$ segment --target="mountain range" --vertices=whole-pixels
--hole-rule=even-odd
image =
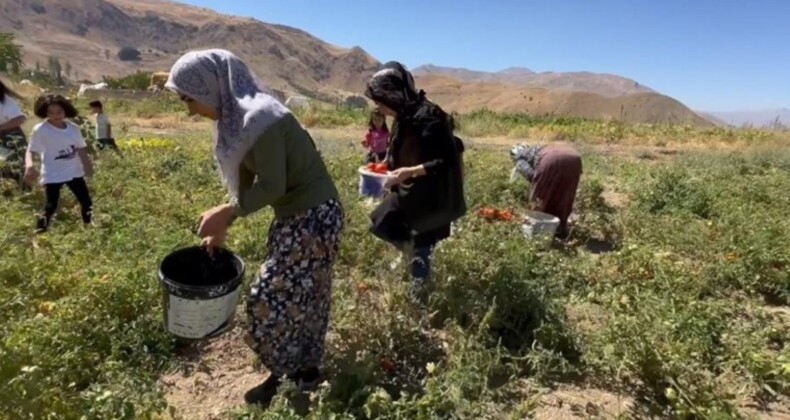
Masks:
[[[515,67],[495,72],[485,72],[459,68],[443,67],[430,64],[418,67],[413,70],[414,75],[429,75],[448,76],[465,82],[485,82],[511,84],[528,87],[555,90],[579,91],[593,93],[603,96],[610,97],[641,93],[656,93],[651,89],[633,80],[616,75],[585,72],[545,72],[537,73],[525,68]]]
[[[711,120],[717,121],[721,124],[739,127],[743,126],[766,127],[790,126],[790,109],[784,108],[778,108],[780,109],[731,111],[725,112],[700,112],[700,114]]]
[[[211,10],[165,0],[0,0],[0,28],[13,32],[24,50],[26,66],[46,65],[51,57],[57,57],[64,66],[71,81],[100,81],[103,76],[119,76],[138,71],[167,71],[181,54],[193,49],[219,47],[234,51],[272,88],[329,102],[335,102],[351,95],[359,95],[370,77],[382,64],[359,46],[344,48],[333,45],[299,29],[246,18],[224,15]],[[525,68],[511,68],[496,72],[485,72],[428,65],[413,69],[419,86],[427,91],[430,98],[449,110],[466,112],[482,108],[506,112],[526,112],[530,114],[600,118],[649,123],[678,122],[708,127],[712,123],[679,102],[631,79],[615,75],[586,72],[534,72]]]

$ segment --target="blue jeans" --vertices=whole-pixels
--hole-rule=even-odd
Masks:
[[[433,250],[433,246],[421,246],[419,247],[415,247],[411,256],[410,267],[410,272],[412,279],[419,280],[425,280],[430,276],[431,268],[431,259]]]

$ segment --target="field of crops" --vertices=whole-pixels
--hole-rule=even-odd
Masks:
[[[96,227],[83,230],[75,201],[65,192],[60,213],[48,234],[32,235],[34,215],[44,203],[41,191],[23,194],[7,183],[0,186],[3,221],[0,237],[0,419],[293,418],[308,405],[311,418],[561,418],[567,416],[614,418],[724,418],[790,416],[790,150],[786,135],[749,130],[697,130],[681,127],[638,127],[582,121],[532,121],[483,113],[460,118],[463,135],[478,137],[537,137],[572,141],[584,154],[584,174],[577,202],[576,223],[571,242],[543,250],[522,237],[518,223],[489,223],[475,216],[474,209],[484,206],[523,212],[529,187],[523,182],[510,183],[507,150],[472,139],[466,156],[469,214],[455,225],[453,237],[440,246],[434,259],[436,288],[426,309],[410,305],[397,253],[366,232],[369,205],[357,197],[356,169],[363,153],[358,147],[364,115],[350,111],[304,111],[299,116],[311,127],[335,127],[336,136],[317,135],[318,143],[340,190],[348,221],[336,270],[326,367],[327,382],[306,400],[288,388],[267,412],[247,408],[234,395],[196,417],[190,406],[232,387],[235,376],[218,375],[224,364],[239,364],[249,373],[257,367],[251,354],[233,351],[222,357],[204,349],[204,357],[222,361],[208,367],[184,352],[162,327],[161,297],[156,273],[160,259],[174,249],[198,243],[194,233],[197,214],[225,199],[209,154],[208,132],[198,130],[168,102],[151,111],[128,104],[111,105],[124,155],[99,154],[91,186],[96,207]],[[244,258],[253,274],[265,251],[265,236],[272,212],[266,210],[233,226],[227,245]],[[204,383],[176,402],[166,379],[174,374],[193,380],[199,373]],[[172,125],[141,129],[141,121],[165,114]]]

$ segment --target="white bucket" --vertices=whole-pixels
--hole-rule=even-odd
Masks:
[[[376,173],[369,171],[363,165],[358,171],[360,175],[359,182],[359,194],[364,197],[379,198],[383,196],[386,191],[384,187],[388,178],[390,178],[390,175]]]
[[[163,301],[164,323],[168,332],[183,339],[199,339],[216,337],[231,328],[239,295],[239,290],[246,268],[240,257],[225,249],[218,249],[212,258],[202,247],[194,246],[180,249],[168,255],[161,263],[159,273]]]
[[[552,241],[560,223],[559,219],[552,215],[535,211],[527,211],[522,228],[525,237],[532,240],[535,240],[551,242]]]

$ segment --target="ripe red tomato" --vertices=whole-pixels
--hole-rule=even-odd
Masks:
[[[394,362],[390,359],[386,357],[382,357],[380,360],[380,366],[385,372],[389,374],[393,374],[396,370],[396,367]]]
[[[495,216],[495,210],[490,208],[484,207],[479,210],[479,215],[484,218],[489,220],[494,218]]]
[[[374,172],[382,174],[386,174],[388,170],[387,165],[383,163],[377,163],[374,168]]]
[[[357,287],[357,291],[359,295],[362,295],[366,293],[370,290],[370,286],[368,284],[364,283],[358,283],[356,287]]]

